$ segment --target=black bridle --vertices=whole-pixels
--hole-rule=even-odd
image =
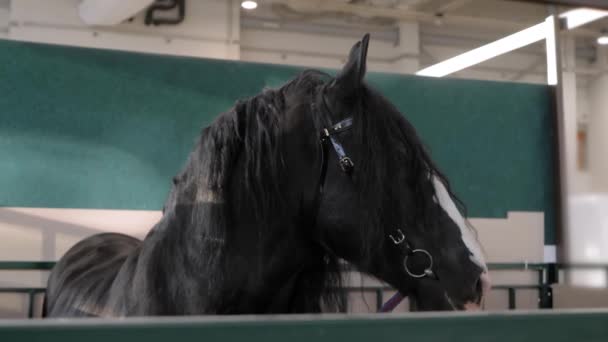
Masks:
[[[348,155],[339,140],[338,135],[351,129],[353,124],[353,117],[347,117],[347,118],[327,128],[321,129],[319,140],[321,148],[321,168],[317,192],[313,201],[314,217],[315,223],[319,211],[321,200],[323,196],[328,164],[328,157],[331,145],[338,158],[340,169],[346,174],[350,176],[355,166],[354,163]],[[400,229],[396,229],[394,234],[389,234],[388,238],[392,241],[395,246],[403,246],[405,250],[405,255],[403,263],[406,273],[413,278],[418,279],[427,277],[439,280],[433,270],[433,257],[427,250],[418,248],[412,248],[408,242],[405,235]],[[416,255],[420,255],[425,256],[428,260],[428,265],[422,272],[418,273],[412,272],[407,262]],[[398,291],[380,308],[379,312],[390,312],[403,300],[404,296]],[[325,101],[325,97],[321,95],[324,109],[329,113],[329,109]],[[322,246],[327,250],[327,246]]]

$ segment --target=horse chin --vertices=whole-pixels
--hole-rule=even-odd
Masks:
[[[464,304],[464,310],[467,311],[480,311],[482,310],[481,306],[477,303],[471,302]]]
[[[459,311],[464,309],[458,307],[450,298],[445,292],[443,296],[432,299],[424,298],[420,298],[419,295],[415,295],[409,296],[410,307],[411,311],[421,312],[430,311]]]
[[[441,290],[437,288],[430,289],[430,285],[422,290],[419,290],[408,296],[412,311],[481,311],[482,309],[481,303],[484,302],[481,300],[477,302],[471,301],[463,302],[452,299],[445,290]]]

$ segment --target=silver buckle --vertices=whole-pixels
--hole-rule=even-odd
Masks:
[[[395,245],[398,245],[404,242],[405,240],[405,236],[401,230],[399,229],[397,229],[398,235],[396,239],[392,234],[389,234],[389,238],[392,240]]]

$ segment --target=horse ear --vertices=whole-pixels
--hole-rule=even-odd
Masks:
[[[366,71],[366,62],[370,35],[368,33],[363,36],[362,40],[356,43],[351,49],[348,60],[342,69],[337,75],[334,82],[334,85],[344,97],[348,97],[354,93],[362,84]]]

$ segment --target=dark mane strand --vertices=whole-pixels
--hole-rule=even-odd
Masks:
[[[222,114],[209,126],[204,129],[195,149],[191,154],[183,171],[175,179],[165,210],[180,204],[191,204],[208,197],[221,202],[222,206],[205,206],[195,205],[189,207],[207,211],[204,215],[191,212],[192,224],[204,226],[215,239],[229,239],[231,228],[231,215],[241,212],[240,206],[254,206],[255,220],[263,223],[256,226],[270,227],[279,222],[286,222],[282,214],[292,212],[280,186],[288,181],[284,178],[284,161],[279,149],[281,136],[281,126],[285,116],[287,98],[295,105],[311,106],[320,87],[325,83],[329,76],[319,71],[306,70],[278,89],[266,89],[256,96],[239,101],[228,111]],[[322,306],[324,311],[336,312],[345,311],[346,301],[342,285],[341,267],[336,257],[328,255],[325,260],[320,260],[312,269],[304,271],[300,278],[302,283],[299,287],[308,307]],[[234,171],[238,168],[244,171],[244,179],[238,181],[239,187],[230,188]],[[203,259],[210,253],[221,254],[223,246],[214,245],[209,252],[203,249]],[[314,122],[320,127],[323,120],[312,113]],[[309,283],[323,284],[322,288],[304,285]],[[196,194],[197,189],[207,189],[207,194]],[[215,272],[222,272],[219,266]],[[206,216],[207,222],[201,221]]]
[[[353,113],[355,122],[353,133],[356,146],[354,150],[361,151],[363,157],[356,159],[357,169],[354,179],[360,191],[361,208],[368,208],[361,223],[367,228],[357,230],[368,235],[363,238],[369,242],[368,249],[364,251],[368,255],[363,259],[368,259],[376,246],[381,246],[385,241],[379,240],[384,237],[381,230],[395,222],[407,222],[422,229],[428,229],[436,225],[434,210],[437,210],[437,206],[432,205],[433,201],[426,200],[436,195],[428,176],[433,175],[443,184],[465,218],[466,218],[466,208],[453,192],[447,179],[432,160],[429,154],[412,125],[394,105],[373,89],[365,86],[360,91],[360,96],[354,103]],[[397,191],[406,188],[412,189],[416,198],[421,198],[405,210],[399,206],[398,199],[403,197]],[[400,171],[391,166],[396,158],[403,167]],[[396,147],[397,153],[388,157],[383,151],[394,150]],[[408,214],[405,220],[394,215]],[[407,186],[400,186],[394,182],[407,182]],[[390,115],[373,115],[376,113],[387,113]],[[402,174],[407,169],[407,175]]]

